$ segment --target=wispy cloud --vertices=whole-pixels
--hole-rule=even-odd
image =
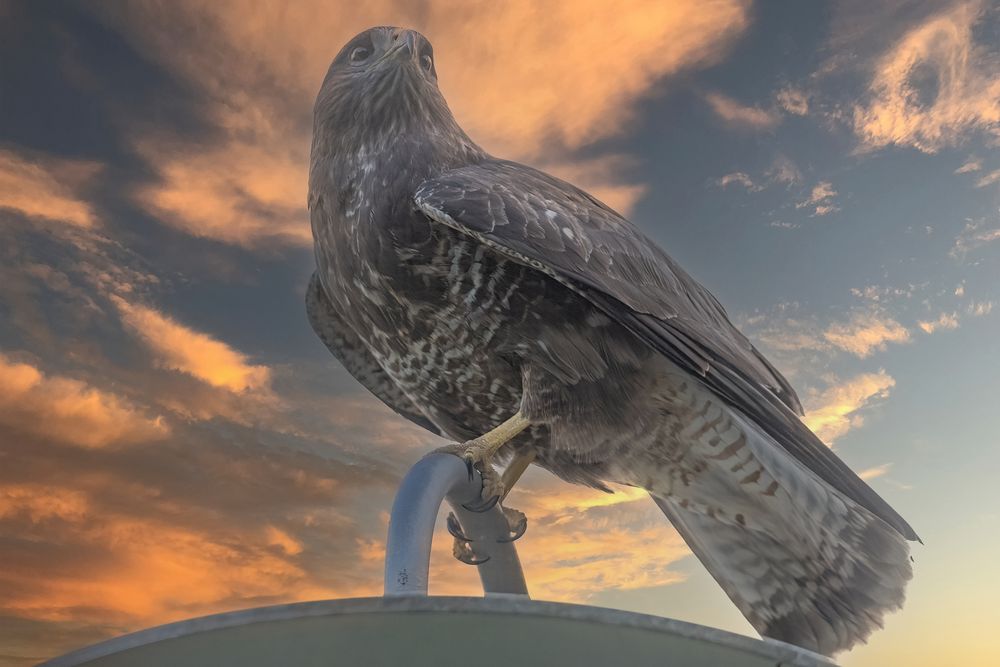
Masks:
[[[996,169],[981,176],[976,182],[976,187],[979,188],[986,187],[1000,182],[1000,169]]]
[[[866,147],[877,148],[893,144],[913,147],[931,154],[946,146],[962,143],[971,132],[979,131],[996,138],[1000,136],[1000,55],[977,43],[974,28],[985,11],[981,2],[963,2],[930,17],[911,29],[878,60],[870,86],[870,101],[854,107],[853,120],[855,131]]]
[[[14,433],[29,434],[87,448],[96,448],[159,440],[167,436],[171,430],[161,416],[151,416],[122,396],[102,390],[76,379],[57,375],[48,375],[32,364],[16,361],[0,351],[0,386],[4,387],[0,395],[0,426]]]
[[[982,162],[979,158],[971,157],[953,172],[956,174],[961,174],[973,172],[980,170],[982,167]]]
[[[761,186],[757,185],[747,173],[743,172],[733,172],[722,176],[714,181],[714,184],[721,188],[725,188],[731,185],[738,185],[751,192],[760,190]]]
[[[777,104],[786,112],[798,116],[806,116],[809,112],[809,96],[805,91],[791,87],[787,87],[782,89],[777,93],[776,98]]]
[[[792,160],[786,156],[779,154],[774,160],[771,165],[763,174],[756,177],[742,171],[731,172],[711,181],[710,184],[721,188],[726,188],[730,186],[740,186],[748,192],[758,192],[772,186],[779,185],[790,186],[800,182],[802,178],[801,172]]]
[[[944,329],[957,329],[959,326],[959,320],[956,313],[941,313],[938,319],[926,321],[918,321],[918,325],[924,332],[929,334],[933,333],[937,330]]]
[[[129,330],[138,336],[147,347],[156,355],[157,362],[164,367],[184,373],[203,381],[214,387],[222,388],[235,392],[243,392],[249,390],[268,390],[271,376],[270,369],[265,366],[251,364],[246,356],[215,338],[187,327],[160,312],[145,306],[128,302],[120,297],[111,297]]]
[[[973,302],[969,304],[967,311],[970,315],[978,317],[989,314],[992,310],[994,305],[992,301],[986,301],[982,302]]]
[[[766,177],[770,182],[789,186],[800,182],[803,177],[801,171],[791,159],[784,155],[778,155],[775,159],[770,168],[766,173]]]
[[[970,252],[1000,239],[1000,227],[990,223],[984,218],[968,219],[964,227],[955,239],[954,245],[949,252],[950,256],[956,259],[962,259]]]
[[[780,123],[781,117],[779,113],[758,107],[745,105],[721,93],[712,92],[705,95],[705,100],[716,115],[728,125],[732,127],[756,130],[765,130],[774,128]]]
[[[865,469],[859,472],[858,475],[862,480],[869,481],[881,477],[888,473],[893,464],[890,463],[885,463]]]
[[[803,421],[825,442],[830,445],[849,431],[862,425],[863,419],[860,411],[874,402],[888,397],[890,391],[895,385],[895,380],[882,369],[875,373],[865,373],[841,382],[836,382],[823,391],[815,394],[807,399],[807,409]]]
[[[861,358],[867,357],[876,351],[884,350],[889,343],[906,343],[911,339],[909,330],[889,315],[879,311],[856,313],[849,321],[831,324],[822,334],[823,338],[836,347],[851,353]]]
[[[96,162],[63,160],[37,155],[31,157],[0,148],[0,209],[10,209],[28,217],[48,219],[89,229],[97,224],[96,216],[91,206],[80,194],[80,190],[102,169]]]
[[[821,181],[815,185],[806,199],[795,204],[796,209],[809,208],[813,210],[812,216],[822,216],[841,210],[835,203],[834,199],[838,194],[829,181]]]

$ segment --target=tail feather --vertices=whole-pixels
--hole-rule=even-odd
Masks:
[[[810,541],[793,534],[778,536],[717,521],[710,517],[687,510],[674,500],[654,496],[654,500],[723,589],[761,635],[795,644],[822,654],[831,655],[866,640],[872,631],[882,627],[883,614],[902,606],[905,586],[912,575],[904,538],[883,534],[893,529],[872,515],[857,518],[869,521],[863,532],[872,536],[870,541],[861,533],[851,543],[822,541],[818,550]],[[888,552],[879,548],[887,542],[897,542]]]

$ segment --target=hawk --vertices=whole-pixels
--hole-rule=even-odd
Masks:
[[[631,222],[583,190],[534,168],[488,155],[458,125],[440,91],[432,45],[416,31],[377,26],[352,38],[333,60],[315,102],[308,198],[317,267],[307,291],[307,312],[315,332],[354,377],[401,416],[463,444],[447,448],[484,472],[484,497],[501,498],[531,462],[568,481],[602,489],[612,482],[646,489],[695,554],[759,633],[827,654],[850,648],[880,626],[884,614],[901,606],[911,571],[908,541],[918,539],[913,528],[802,423],[800,403],[788,382],[730,322],[720,303]],[[510,461],[501,479],[492,464]]]

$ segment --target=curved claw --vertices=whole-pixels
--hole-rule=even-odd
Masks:
[[[466,464],[468,475],[468,479],[471,483],[474,480],[475,466],[473,458],[468,456],[462,456],[462,457]]]
[[[498,495],[494,495],[488,500],[477,503],[463,504],[462,507],[471,512],[478,513],[483,513],[490,510],[499,502],[500,498]]]
[[[490,560],[491,556],[487,556],[484,558],[477,558],[474,554],[471,556],[467,556],[463,553],[464,554],[455,554],[455,558],[461,562],[470,565],[479,566],[485,563]]]
[[[527,517],[522,516],[516,525],[511,535],[506,537],[497,539],[496,542],[501,543],[508,543],[513,542],[521,538],[525,534],[527,527]]]
[[[464,542],[472,542],[472,540],[466,536],[465,536],[457,519],[454,513],[449,513],[446,522],[448,532],[457,539]]]
[[[465,564],[478,566],[490,560],[489,554],[483,558],[477,557],[469,542],[456,539],[453,549],[453,555],[456,559]]]

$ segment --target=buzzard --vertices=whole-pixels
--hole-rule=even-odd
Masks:
[[[440,91],[432,45],[416,31],[377,26],[352,38],[333,60],[315,102],[308,203],[317,265],[306,296],[308,317],[316,333],[353,376],[401,416],[462,444],[447,448],[484,472],[484,497],[501,498],[531,462],[570,482],[604,488],[608,482],[645,488],[745,617],[762,634],[830,655],[865,640],[887,612],[900,607],[911,572],[908,540],[918,539],[910,525],[802,424],[800,403],[788,382],[731,323],[718,301],[632,223],[586,192],[541,171],[487,154],[459,127]],[[493,461],[510,461],[501,479]]]

